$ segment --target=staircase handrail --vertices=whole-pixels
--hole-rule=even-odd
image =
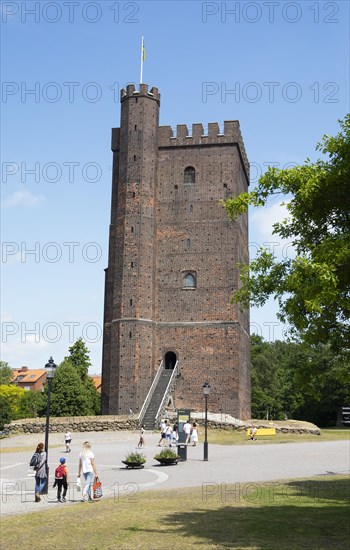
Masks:
[[[145,414],[150,401],[157,385],[163,369],[163,360],[162,360],[155,376],[149,390],[142,407],[139,414],[138,419],[140,425],[141,425],[143,418]]]
[[[178,361],[177,360],[171,376],[170,378],[163,397],[155,417],[155,426],[157,426],[159,421],[159,418],[161,415],[164,404],[165,401],[171,391],[178,365]]]

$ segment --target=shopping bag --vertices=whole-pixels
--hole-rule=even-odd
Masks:
[[[102,489],[102,484],[99,479],[98,477],[95,477],[93,485],[93,498],[95,499],[99,499],[103,496]]]
[[[79,476],[77,479],[76,485],[77,489],[77,492],[80,492],[81,490],[81,481]]]

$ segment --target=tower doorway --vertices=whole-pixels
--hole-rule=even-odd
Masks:
[[[173,352],[170,351],[166,353],[164,359],[165,369],[174,369],[177,359],[176,354]]]

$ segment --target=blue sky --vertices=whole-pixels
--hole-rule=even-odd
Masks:
[[[161,95],[161,125],[203,123],[239,119],[251,167],[251,187],[272,161],[281,167],[316,157],[315,145],[324,133],[337,133],[339,120],[349,111],[349,2],[240,1],[120,2],[106,0],[99,2],[1,2],[2,30],[1,48],[2,86],[1,109],[2,233],[2,358],[13,367],[41,368],[52,354],[57,363],[61,361],[76,338],[83,335],[91,352],[91,373],[101,371],[104,270],[107,263],[111,184],[111,164],[110,139],[111,127],[119,126],[119,91],[128,82],[139,83],[141,35],[145,37],[146,58],[142,81],[159,88]],[[271,224],[284,214],[277,199],[262,211],[250,213],[250,249],[252,256],[258,246],[268,242],[280,254],[292,253],[289,246],[271,234]],[[271,340],[283,337],[283,327],[275,318],[275,303],[271,300],[263,309],[251,311],[252,330]]]

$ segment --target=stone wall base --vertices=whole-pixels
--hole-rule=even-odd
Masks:
[[[59,432],[63,433],[68,430],[72,432],[114,431],[125,430],[135,430],[139,428],[139,423],[137,415],[100,415],[102,416],[80,417],[51,417],[49,429],[50,433]],[[208,413],[208,426],[212,428],[220,429],[244,431],[253,426],[258,428],[269,427],[275,428],[276,432],[301,434],[306,433],[317,435],[321,435],[321,430],[314,424],[304,421],[291,420],[281,421],[271,421],[254,419],[245,421],[223,414]],[[5,425],[10,434],[33,433],[44,433],[46,425],[46,418],[37,418],[35,419],[29,419],[12,421],[9,425]],[[191,412],[191,422],[196,421],[199,425],[203,426],[204,422],[204,413]],[[169,412],[168,417],[172,424],[176,419],[176,415],[172,412]]]
[[[133,430],[138,428],[138,419],[136,415],[121,416],[110,415],[106,416],[76,417],[50,417],[49,433],[60,432],[65,432],[68,430],[72,432],[115,431],[124,430]],[[11,434],[32,433],[44,433],[46,428],[46,418],[34,418],[36,419],[15,420],[6,426]]]

